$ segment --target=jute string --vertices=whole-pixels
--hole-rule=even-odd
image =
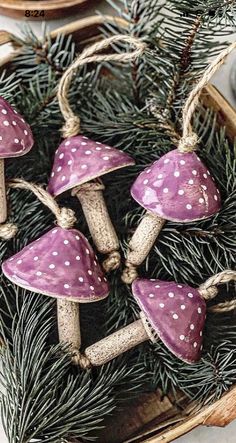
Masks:
[[[229,283],[231,281],[236,281],[236,271],[230,270],[225,270],[211,277],[204,283],[198,288],[200,294],[204,299],[209,300],[215,297],[218,293],[217,286],[221,284]],[[236,308],[236,298],[235,300],[227,301],[208,308],[208,312],[223,313],[232,310]]]
[[[76,222],[76,218],[73,210],[64,207],[60,208],[53,197],[45,190],[41,186],[25,181],[21,179],[14,179],[7,182],[8,187],[15,189],[23,189],[28,190],[34,193],[37,198],[46,206],[48,207],[55,216],[57,221],[58,226],[65,229],[69,229],[73,227],[74,223]]]
[[[64,138],[77,135],[80,131],[80,118],[74,114],[70,106],[68,98],[68,94],[73,77],[79,67],[89,63],[105,61],[112,61],[127,62],[139,56],[144,52],[146,45],[138,39],[134,37],[123,35],[117,35],[103,40],[85,49],[73,63],[69,67],[64,73],[60,81],[58,88],[58,99],[60,108],[65,121],[65,124],[62,129],[62,133]],[[115,53],[109,54],[100,54],[96,55],[96,53],[104,49],[117,42],[126,42],[136,47],[136,49],[131,52],[123,53],[119,54]]]
[[[193,114],[198,104],[201,93],[203,89],[208,83],[211,78],[214,74],[224,62],[226,58],[236,47],[236,42],[234,42],[225,49],[210,63],[208,67],[205,71],[202,77],[195,87],[191,92],[187,100],[183,109],[182,115],[183,121],[182,123],[183,127],[183,134],[178,146],[179,151],[185,153],[195,151],[198,139],[197,135],[193,131],[191,123]]]

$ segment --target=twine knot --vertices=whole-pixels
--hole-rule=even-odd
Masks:
[[[102,264],[105,271],[108,272],[112,271],[120,267],[121,257],[119,252],[117,251],[112,251],[108,256],[106,260],[103,261],[103,264]]]
[[[0,238],[2,238],[4,240],[9,240],[14,237],[17,233],[18,232],[18,228],[15,224],[11,223],[7,223],[0,225]]]
[[[126,267],[123,271],[121,278],[124,283],[128,284],[132,284],[132,283],[138,276],[138,274],[135,266],[132,264],[128,262],[126,262]]]
[[[69,208],[64,207],[60,208],[59,212],[57,215],[57,223],[60,227],[65,229],[69,229],[73,227],[76,221],[76,219],[74,211],[71,209]]]
[[[210,300],[214,298],[215,298],[218,293],[218,290],[216,286],[212,286],[208,287],[200,286],[198,290],[202,298],[206,300]]]
[[[62,129],[62,132],[63,138],[67,138],[69,137],[76,136],[80,131],[80,119],[78,116],[74,115],[72,116],[67,118],[65,123]]]
[[[89,369],[93,366],[92,365],[90,361],[86,355],[81,353],[80,351],[75,351],[72,356],[72,363],[77,366],[79,366],[84,370]]]
[[[193,133],[191,135],[184,137],[181,138],[178,145],[178,150],[183,153],[187,153],[192,152],[197,149],[198,138],[197,134]]]

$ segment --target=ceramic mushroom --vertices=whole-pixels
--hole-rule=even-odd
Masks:
[[[89,346],[85,351],[85,355],[92,366],[98,366],[106,363],[124,352],[149,339],[152,341],[161,340],[170,351],[181,360],[190,364],[197,362],[200,358],[202,346],[202,337],[206,314],[206,304],[200,289],[196,289],[186,285],[173,282],[167,282],[159,280],[137,279],[132,283],[132,292],[141,310],[141,319],[134,322],[122,329],[101,340],[93,345]]]
[[[63,342],[71,343],[73,352],[76,353],[80,348],[79,307],[79,303],[86,303],[93,302],[104,299],[108,294],[109,290],[107,282],[97,260],[97,259],[87,239],[77,229],[64,229],[60,227],[55,227],[35,241],[25,247],[19,252],[4,262],[2,266],[3,272],[10,281],[19,286],[34,292],[39,293],[56,298],[57,302],[59,339]]]
[[[34,142],[31,130],[29,126],[18,112],[14,110],[7,101],[0,97],[0,223],[4,223],[7,218],[7,208],[6,195],[4,171],[4,159],[9,158],[22,156],[28,153],[32,147]]]
[[[221,200],[219,191],[214,183],[214,179],[195,152],[182,153],[177,148],[163,156],[146,169],[138,176],[131,189],[132,197],[147,211],[130,240],[125,269],[122,277],[124,282],[131,283],[137,276],[136,268],[144,261],[152,247],[162,228],[166,220],[177,222],[184,223],[205,219],[217,213],[221,206]]]
[[[48,187],[48,191],[54,196],[58,196],[68,190],[72,190],[72,195],[75,195],[79,199],[93,239],[98,251],[103,254],[108,254],[108,259],[103,263],[104,267],[107,271],[118,268],[120,263],[119,244],[117,236],[109,216],[103,194],[104,186],[101,181],[100,177],[117,169],[132,165],[134,164],[134,160],[127,154],[119,150],[103,144],[90,140],[84,136],[75,136],[64,140],[61,144],[56,152],[54,163]]]

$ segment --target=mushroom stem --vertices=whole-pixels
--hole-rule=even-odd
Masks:
[[[126,267],[123,272],[122,279],[125,283],[130,284],[137,278],[137,274],[136,267],[140,265],[144,261],[151,249],[163,226],[165,222],[165,220],[147,211],[146,213],[136,229],[129,243],[129,249],[127,253],[126,263]]]
[[[0,223],[4,223],[6,221],[7,217],[7,210],[6,191],[5,185],[4,166],[4,159],[0,159]]]
[[[92,237],[98,251],[103,254],[108,254],[108,258],[104,261],[103,266],[107,272],[118,268],[120,264],[120,255],[118,251],[119,247],[119,241],[109,215],[103,195],[102,191],[105,187],[102,183],[91,182],[73,189],[73,195],[76,195],[80,202]]]
[[[72,351],[77,351],[80,349],[81,343],[80,325],[79,316],[79,303],[74,302],[63,299],[57,299],[57,314],[58,324],[59,342],[65,342],[70,343]]]
[[[131,349],[137,345],[149,339],[149,337],[144,327],[142,319],[140,319],[117,331],[94,344],[88,347],[85,351],[85,355],[89,360],[92,366],[99,366],[104,364],[123,353]]]

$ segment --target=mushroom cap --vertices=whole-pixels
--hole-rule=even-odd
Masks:
[[[64,140],[60,145],[56,152],[51,175],[48,186],[48,192],[53,195],[57,196],[66,191],[117,169],[136,164],[134,160],[127,154],[119,150],[103,144],[99,142],[95,142],[84,136],[75,136]]]
[[[153,329],[169,350],[180,359],[188,363],[193,363],[199,360],[202,347],[202,334],[204,326],[206,314],[206,306],[205,302],[201,297],[198,290],[186,285],[173,282],[167,282],[159,280],[137,279],[132,284],[133,294],[139,306]]]
[[[20,114],[17,113],[6,100],[0,97],[0,158],[6,158],[22,156],[29,152],[32,147],[34,142],[32,133],[29,125],[25,121]]]
[[[99,264],[93,250],[88,241],[78,230],[74,229],[67,230],[59,227],[55,227],[35,241],[25,247],[19,252],[12,257],[6,260],[2,265],[3,272],[8,278],[11,281],[17,285],[35,292],[57,298],[63,298],[75,302],[91,302],[103,299],[108,295],[109,289],[107,281]]]
[[[131,189],[131,194],[136,201],[147,210],[164,219],[179,222],[186,222],[199,220],[207,218],[218,212],[221,206],[220,194],[210,173],[195,153],[182,153],[175,149],[163,156],[146,169],[138,176]]]

